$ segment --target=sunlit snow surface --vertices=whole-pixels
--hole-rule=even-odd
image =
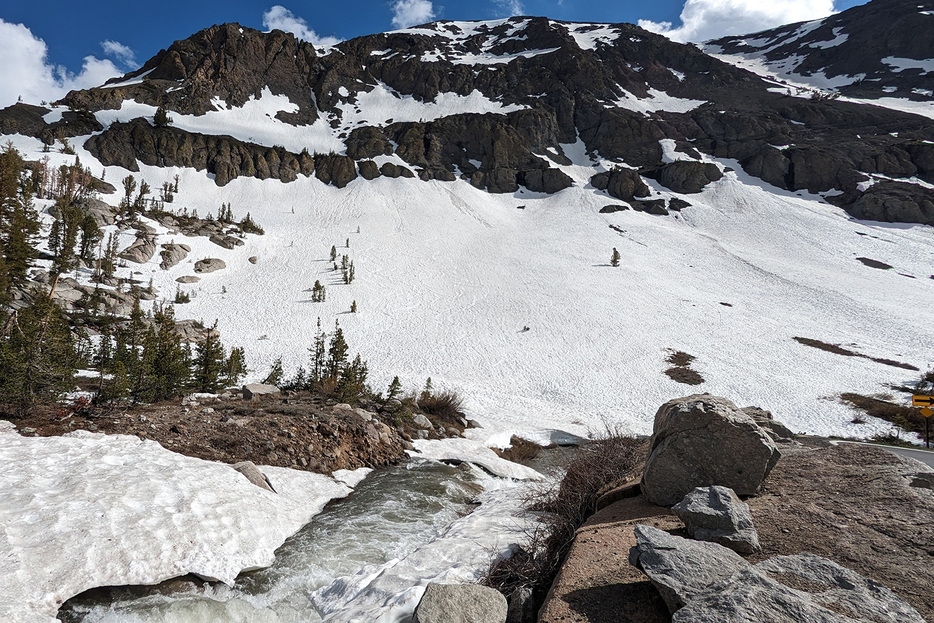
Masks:
[[[327,501],[348,495],[353,489],[324,475],[267,466],[262,468],[279,494],[260,489],[228,465],[186,457],[169,451],[154,442],[133,437],[79,432],[52,438],[23,437],[6,429],[0,431],[0,453],[5,467],[0,474],[0,524],[3,528],[0,556],[0,620],[20,623],[52,621],[63,600],[97,586],[153,584],[190,573],[231,584],[241,571],[271,565],[276,547],[323,509]]]
[[[600,215],[599,208],[618,201],[585,185],[595,167],[579,144],[562,146],[574,164],[561,167],[577,185],[551,196],[533,193],[489,194],[465,183],[396,179],[356,180],[342,190],[302,176],[293,183],[239,178],[220,188],[202,172],[141,166],[141,173],[155,189],[178,173],[181,188],[171,209],[196,209],[202,216],[229,202],[238,218],[249,211],[267,234],[247,237],[244,245],[228,251],[204,239],[172,235],[152,221],[162,241],[190,244],[190,257],[168,271],[159,270],[158,259],[131,268],[171,300],[180,276],[193,274],[193,262],[210,256],[224,259],[227,269],[202,275],[200,283],[180,287],[192,295],[192,303],[176,306],[177,317],[217,321],[226,344],[245,347],[252,379],[262,379],[277,356],[290,371],[306,363],[318,316],[327,330],[338,320],[352,349],[368,360],[372,385],[380,391],[397,375],[408,390],[419,390],[429,375],[437,387],[459,390],[469,415],[484,425],[475,440],[556,429],[583,436],[609,422],[636,433],[649,433],[657,406],[676,396],[703,390],[768,409],[797,432],[866,436],[889,429],[881,420],[852,424],[853,412],[834,398],[845,391],[873,394],[913,380],[917,374],[860,358],[838,356],[797,343],[796,335],[841,344],[872,357],[894,359],[926,370],[934,367],[929,345],[934,324],[934,230],[926,226],[858,222],[813,195],[781,191],[745,174],[735,161],[720,161],[734,170],[699,194],[682,196],[693,206],[664,218],[631,211]],[[691,353],[705,382],[697,387],[676,383],[664,374],[670,349]],[[356,280],[345,286],[327,258],[332,245],[355,262]],[[42,158],[39,140],[11,137],[29,158]],[[326,303],[312,303],[310,289],[317,279],[328,288]],[[887,272],[865,266],[855,258],[868,257],[895,267]],[[75,141],[80,159],[98,173],[101,166]],[[106,180],[119,181],[129,172],[109,166]],[[623,256],[619,268],[608,266],[613,247]],[[52,153],[53,166],[71,159]],[[655,184],[655,195],[674,196]]]

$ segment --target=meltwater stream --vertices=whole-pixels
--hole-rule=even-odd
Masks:
[[[240,575],[234,587],[177,582],[170,591],[164,587],[115,589],[102,596],[92,594],[68,601],[58,617],[69,623],[303,623],[322,621],[407,621],[428,580],[472,581],[485,571],[492,556],[508,551],[510,544],[523,541],[524,520],[518,515],[524,484],[496,478],[466,464],[455,467],[433,462],[417,461],[371,473],[348,498],[332,504],[277,550],[275,563],[267,569]]]

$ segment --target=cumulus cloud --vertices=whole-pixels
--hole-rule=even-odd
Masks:
[[[264,28],[271,30],[276,29],[294,34],[298,38],[316,45],[328,46],[340,43],[341,39],[331,36],[321,36],[308,26],[306,21],[281,5],[274,5],[263,13],[262,21]]]
[[[119,42],[111,40],[107,40],[100,42],[105,54],[114,58],[128,68],[136,68],[137,64],[135,58],[135,54],[133,50],[127,46]]]
[[[500,12],[510,16],[524,15],[524,7],[520,0],[494,0],[495,5],[499,8]]]
[[[422,24],[432,21],[436,17],[433,5],[430,0],[398,0],[392,4],[393,16],[392,22],[393,26],[400,29]]]
[[[646,29],[666,36],[673,40],[681,42],[700,42],[725,36],[752,33],[786,24],[823,18],[834,12],[834,0],[771,0],[767,2],[760,0],[687,0],[680,15],[681,25],[675,28],[670,22],[655,22],[639,19],[639,26]]]
[[[76,74],[68,72],[66,68],[49,64],[47,58],[48,49],[44,41],[38,38],[23,24],[13,24],[0,19],[0,57],[3,61],[0,65],[0,107],[5,107],[15,103],[19,97],[25,102],[38,104],[42,101],[53,101],[61,98],[70,90],[87,88],[100,85],[110,78],[123,74],[112,61],[89,56],[84,58],[81,71]]]

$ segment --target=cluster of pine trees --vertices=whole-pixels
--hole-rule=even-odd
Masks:
[[[358,354],[351,360],[349,356],[349,348],[338,321],[335,321],[335,330],[329,335],[323,331],[319,316],[313,346],[308,349],[310,354],[309,369],[300,366],[295,376],[283,382],[283,369],[281,359],[277,359],[273,364],[270,373],[262,382],[275,385],[288,390],[303,390],[334,397],[342,402],[353,403],[365,396],[374,394],[367,384],[368,367]]]
[[[177,331],[173,306],[156,306],[150,317],[145,316],[136,298],[129,321],[103,333],[91,363],[101,372],[98,400],[104,402],[127,399],[137,402],[153,402],[170,399],[195,391],[213,393],[238,383],[246,373],[245,356],[243,348],[233,348],[227,353],[216,330],[216,323],[207,334],[206,338],[192,349],[190,344],[183,342]]]

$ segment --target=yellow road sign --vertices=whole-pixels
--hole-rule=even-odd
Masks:
[[[934,396],[926,395],[913,395],[913,406],[922,406],[927,407],[934,406]]]
[[[920,410],[920,413],[926,418],[930,417],[934,414],[934,410],[930,409],[932,408],[925,407]]]

